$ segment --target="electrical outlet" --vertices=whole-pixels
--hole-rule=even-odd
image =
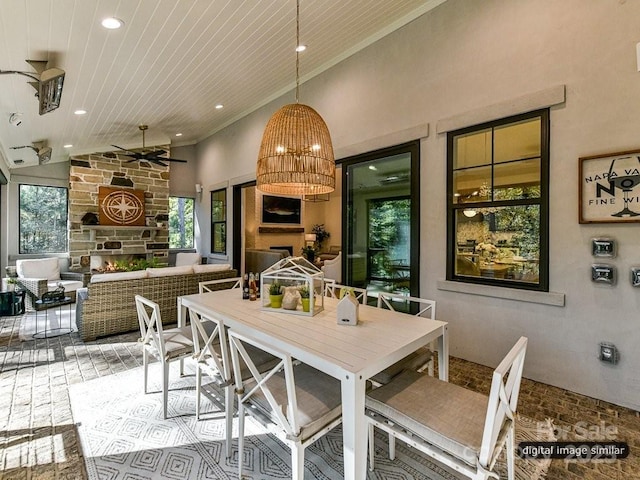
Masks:
[[[603,283],[609,285],[614,285],[616,282],[615,267],[611,265],[605,264],[593,264],[591,269],[592,273],[592,281],[596,283]]]
[[[600,352],[599,357],[600,361],[613,364],[617,364],[619,359],[619,354],[617,349],[615,345],[608,343],[600,343]]]

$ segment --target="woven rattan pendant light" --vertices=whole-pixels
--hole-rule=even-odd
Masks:
[[[271,117],[265,128],[258,158],[256,175],[257,187],[261,192],[290,195],[314,195],[330,193],[335,189],[335,160],[329,131],[323,119],[313,108],[299,103],[299,52],[296,48],[296,84],[295,95],[296,103],[283,106]],[[300,46],[299,37],[299,0],[296,0],[296,46]]]

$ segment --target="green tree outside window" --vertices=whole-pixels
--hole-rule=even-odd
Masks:
[[[61,253],[68,251],[67,245],[68,193],[67,188],[57,187],[20,184],[19,189],[19,254]]]
[[[194,248],[194,199],[182,197],[169,197],[169,247],[172,249],[190,249]]]

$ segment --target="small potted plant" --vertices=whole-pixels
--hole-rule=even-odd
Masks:
[[[306,247],[302,247],[302,254],[310,263],[314,263],[315,257],[315,250],[313,246],[304,246]]]
[[[269,293],[271,305],[272,308],[281,308],[282,306],[283,293],[282,292],[282,286],[275,280],[269,287]]]
[[[311,293],[309,287],[306,285],[301,285],[298,289],[301,298],[302,308],[303,312],[309,312],[310,310],[310,299]]]
[[[7,291],[11,292],[15,291],[17,284],[17,279],[12,277],[8,277],[6,281],[7,287]]]

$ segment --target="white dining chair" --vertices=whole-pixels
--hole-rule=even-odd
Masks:
[[[167,417],[168,390],[169,378],[169,363],[189,357],[193,354],[193,348],[192,333],[190,327],[183,327],[163,329],[159,304],[137,294],[135,300],[141,335],[140,341],[143,346],[144,390],[147,394],[149,354],[161,362],[163,378],[162,390],[163,396],[163,413],[165,420]]]
[[[434,353],[435,349],[432,344],[430,347],[422,347],[408,356],[379,373],[370,379],[377,385],[388,383],[392,378],[403,370],[408,368],[420,371],[428,368],[428,372],[432,377],[434,374]],[[416,316],[422,317],[430,319],[435,319],[436,309],[436,302],[433,300],[399,294],[381,292],[378,296],[377,307],[394,311],[401,307]]]
[[[242,288],[242,277],[235,277],[231,278],[225,278],[199,282],[199,293],[204,293],[227,288],[235,289],[236,288]],[[225,285],[223,284],[231,284],[231,286]],[[219,287],[222,285],[224,287]]]
[[[344,295],[348,293],[353,295],[361,304],[366,305],[368,297],[368,293],[366,288],[353,287],[341,284],[334,282],[325,282],[325,289],[324,296],[330,298],[335,298],[340,299]]]
[[[305,364],[295,366],[290,354],[257,340],[240,334],[231,329],[228,333],[235,377],[239,408],[238,465],[238,478],[242,479],[243,461],[245,414],[250,414],[264,425],[284,443],[289,446],[292,452],[292,480],[302,480],[304,476],[304,453],[306,447],[341,423],[341,388],[340,381]],[[248,347],[260,349],[279,359],[278,363],[268,372],[260,372],[248,352]],[[244,360],[251,376],[243,379],[240,360]]]
[[[208,316],[192,308],[187,309],[192,332],[193,344],[193,356],[196,362],[196,419],[201,420],[202,404],[201,400],[203,396],[207,398],[214,403],[219,403],[217,389],[224,388],[224,404],[226,429],[225,436],[227,457],[231,456],[231,446],[232,426],[234,407],[234,388],[233,373],[227,337],[227,330],[222,319],[212,316]],[[258,349],[250,349],[250,354],[259,371],[263,371],[273,367],[277,361],[274,357]],[[200,283],[200,293],[206,293],[211,286],[218,291],[220,284],[226,284],[226,288],[239,288],[242,278],[237,278],[213,280]],[[244,366],[241,374],[245,377],[250,374]],[[203,379],[208,379],[212,382],[204,384]],[[217,388],[213,389],[214,384]]]
[[[481,394],[422,373],[406,370],[386,385],[372,390],[367,395],[365,401],[366,418],[369,425],[369,469],[374,470],[374,427],[380,428],[402,441],[469,478],[479,480],[498,477],[493,470],[501,449],[506,448],[508,479],[514,480],[515,431],[514,423],[528,338],[521,337],[494,371],[489,396]]]

